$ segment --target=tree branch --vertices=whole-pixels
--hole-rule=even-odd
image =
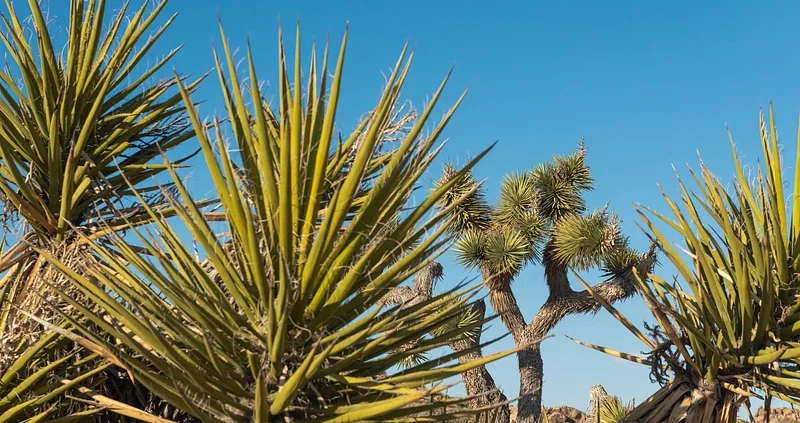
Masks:
[[[411,306],[431,298],[435,282],[442,278],[443,273],[441,264],[432,262],[416,274],[411,287],[405,286],[393,288],[379,301],[386,305],[397,304],[404,306]],[[462,377],[467,395],[476,397],[470,405],[474,408],[479,408],[507,402],[507,397],[498,389],[493,378],[484,365],[462,372]],[[455,340],[449,342],[449,346],[456,352],[475,349],[458,357],[459,363],[464,364],[483,357],[480,348],[476,348],[480,345],[481,332],[474,337]],[[492,421],[498,423],[508,423],[510,419],[510,410],[508,404],[498,407]],[[484,320],[486,309],[484,300],[474,302],[471,306],[476,315],[478,320]],[[482,418],[481,423],[486,419]]]
[[[523,333],[526,327],[526,321],[519,307],[511,286],[512,275],[508,274],[493,274],[489,269],[483,269],[483,274],[484,282],[489,288],[489,296],[492,307],[497,314],[511,333],[517,345],[525,344],[522,340]]]
[[[386,305],[407,304],[411,302],[416,296],[411,288],[407,286],[399,286],[389,290],[387,294],[380,298],[377,303],[380,306]]]
[[[546,275],[551,291],[548,299],[536,315],[529,326],[533,338],[543,338],[551,330],[567,315],[580,314],[598,311],[602,305],[587,290],[575,291],[570,286],[566,267],[549,266],[546,270]],[[637,283],[634,269],[642,276],[650,272],[656,263],[655,245],[652,245],[648,251],[642,254],[636,262],[610,279],[592,287],[593,292],[609,303],[625,299],[637,293]]]
[[[433,287],[438,280],[442,278],[443,274],[443,268],[441,264],[437,262],[432,262],[414,275],[412,287],[405,286],[401,286],[393,288],[383,297],[378,302],[379,305],[389,305],[402,304],[406,306],[412,306],[421,302],[428,300],[432,297]]]

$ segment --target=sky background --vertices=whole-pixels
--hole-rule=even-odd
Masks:
[[[180,15],[153,53],[163,54],[183,42],[184,48],[171,63],[178,72],[199,75],[213,68],[212,43],[219,45],[218,15],[222,20],[232,46],[244,47],[249,37],[261,79],[276,81],[278,17],[283,21],[289,50],[294,50],[294,24],[300,20],[304,63],[315,39],[320,47],[330,34],[336,50],[348,20],[349,38],[339,120],[340,127],[347,132],[376,103],[387,75],[407,40],[416,53],[403,97],[422,107],[452,65],[456,68],[436,115],[440,116],[467,87],[469,93],[443,136],[449,139],[440,159],[422,181],[427,185],[438,177],[444,159],[462,162],[498,140],[496,147],[477,167],[475,175],[486,179],[487,197],[494,202],[504,173],[527,170],[557,154],[572,153],[583,135],[597,188],[587,196],[591,208],[601,208],[607,201],[621,217],[634,247],[648,248],[633,206],[637,202],[665,211],[658,183],[671,195],[678,195],[673,165],[687,178],[686,163],[697,167],[699,150],[705,163],[725,180],[732,176],[727,123],[747,164],[755,164],[760,154],[758,139],[758,111],[772,100],[776,106],[779,130],[788,135],[788,155],[793,158],[800,99],[797,77],[800,63],[796,50],[800,29],[796,24],[800,3],[786,1],[562,2],[520,1],[469,2],[448,0],[391,2],[377,1],[339,1],[171,0],[166,10]],[[571,316],[559,324],[542,347],[545,370],[544,404],[586,408],[589,387],[601,382],[609,393],[641,401],[658,388],[648,380],[648,368],[613,358],[570,342],[564,335],[634,353],[645,347],[604,311],[595,316]],[[512,285],[529,322],[547,296],[541,267],[531,265]],[[488,366],[495,379],[508,397],[516,397],[519,383],[515,356]],[[222,111],[217,78],[212,75],[200,88],[194,98],[205,101],[199,109],[206,116]],[[442,259],[447,277],[439,290],[478,275],[460,269],[448,254]],[[634,298],[618,307],[636,323],[650,318],[640,299]],[[210,194],[208,179],[199,167],[188,182],[195,193]],[[506,332],[499,320],[484,334],[484,340]],[[55,5],[52,18],[66,25],[66,9]],[[487,348],[486,354],[513,346],[510,338]],[[673,272],[666,264],[657,271],[666,278]],[[584,277],[596,284],[598,275],[589,273]]]

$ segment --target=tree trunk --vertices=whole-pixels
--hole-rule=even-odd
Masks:
[[[511,275],[493,275],[487,271],[483,271],[483,278],[490,291],[489,297],[493,308],[510,332],[517,346],[530,345],[517,353],[520,377],[520,387],[518,403],[517,422],[537,422],[541,411],[541,398],[543,367],[540,351],[540,345],[533,342],[542,338],[535,335],[526,323],[510,285]]]
[[[517,422],[539,422],[542,406],[543,368],[543,363],[540,351],[541,345],[537,343],[517,353],[518,357],[520,376],[520,396],[518,401]]]

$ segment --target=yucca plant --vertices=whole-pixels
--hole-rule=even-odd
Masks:
[[[596,415],[598,423],[621,423],[627,421],[628,416],[634,407],[632,402],[628,403],[624,403],[618,396],[609,396],[601,402]]]
[[[452,326],[452,319],[462,314],[474,289],[458,288],[409,307],[381,308],[380,298],[421,269],[447,245],[448,209],[424,219],[453,184],[445,184],[411,209],[405,209],[414,187],[437,154],[436,140],[456,108],[452,108],[427,137],[420,134],[444,88],[444,82],[408,133],[368,182],[365,178],[396,105],[410,65],[404,50],[376,106],[348,137],[337,137],[334,126],[341,85],[346,35],[332,77],[328,78],[328,49],[320,66],[312,55],[305,94],[301,84],[299,31],[291,80],[281,39],[279,52],[278,109],[274,113],[263,95],[248,48],[248,87],[241,87],[234,60],[223,34],[223,54],[217,65],[238,158],[230,155],[217,122],[211,135],[193,107],[189,114],[218,195],[225,233],[216,232],[173,169],[169,169],[178,195],[166,196],[180,223],[199,247],[197,255],[174,227],[161,219],[163,213],[141,201],[154,225],[154,232],[133,231],[140,245],[135,249],[115,235],[107,246],[83,237],[101,260],[114,270],[86,266],[77,270],[42,250],[97,307],[98,311],[61,296],[104,332],[104,336],[85,326],[79,334],[120,357],[136,380],[164,399],[206,422],[294,421],[404,421],[411,416],[464,403],[468,398],[437,397],[447,386],[441,382],[464,371],[515,352],[511,350],[465,364],[453,363],[465,350],[398,370],[407,357],[447,345],[452,338],[480,326]],[[351,167],[334,180],[326,181],[327,170],[357,142]],[[430,420],[459,419],[487,411],[458,408]],[[413,349],[398,352],[401,345],[423,338]],[[179,83],[185,103],[192,104],[188,89]],[[461,173],[468,172],[474,160]]]
[[[70,324],[55,326],[30,314],[30,317],[53,329],[31,344],[22,354],[4,355],[5,361],[0,361],[0,423],[35,422],[69,422],[114,421],[105,413],[110,412],[117,418],[129,418],[135,421],[158,423],[168,423],[173,422],[102,394],[105,373],[110,370],[116,360],[98,348],[99,353],[85,354],[82,348],[71,343],[73,336],[62,337],[62,334],[69,334]],[[89,349],[94,349],[95,345],[89,345]]]
[[[163,24],[157,24],[166,3],[144,4],[129,17],[127,2],[109,22],[105,0],[71,0],[66,47],[59,49],[46,21],[47,13],[37,0],[28,1],[29,21],[18,5],[6,0],[7,13],[3,17],[4,29],[0,35],[9,59],[0,74],[0,197],[4,235],[13,244],[0,255],[0,288],[3,294],[0,304],[0,362],[16,362],[47,331],[36,321],[26,318],[24,311],[56,323],[54,307],[70,308],[54,294],[56,289],[78,294],[36,251],[43,250],[69,264],[94,259],[86,250],[86,239],[101,240],[108,233],[146,223],[150,217],[132,192],[134,185],[147,205],[169,215],[162,191],[151,180],[166,168],[155,160],[194,136],[173,78],[155,78],[178,50],[174,50],[142,69],[145,59],[174,18],[169,16]],[[61,346],[71,351],[71,344]],[[0,378],[6,376],[0,367]]]
[[[70,346],[70,340],[62,337],[54,330],[28,345],[24,351],[17,351],[14,344],[6,342],[0,343],[0,423],[31,421],[43,421],[60,416],[70,416],[79,421],[75,413],[79,412],[87,417],[101,410],[89,409],[73,401],[65,400],[65,393],[78,394],[77,388],[87,388],[97,374],[108,368],[110,364],[95,368],[90,371],[81,372],[82,357],[80,347]],[[0,304],[4,304],[11,290],[9,285],[0,289]],[[4,238],[0,244],[0,251],[6,247]]]
[[[92,372],[79,373],[79,349],[68,350],[66,339],[59,339],[59,333],[53,332],[42,337],[21,354],[17,355],[4,354],[4,360],[0,362],[0,422],[46,421],[52,417],[72,415],[79,410],[86,416],[96,413],[101,409],[82,410],[81,404],[64,399],[64,393],[77,392],[77,388],[89,383],[92,377],[105,370],[108,366],[98,367]]]
[[[654,249],[639,254],[628,245],[628,240],[621,232],[619,219],[605,207],[589,213],[584,197],[585,192],[592,189],[594,182],[586,159],[586,151],[582,142],[577,152],[562,156],[556,156],[552,162],[542,163],[530,171],[508,174],[501,183],[500,197],[496,205],[490,207],[471,172],[464,176],[450,164],[446,165],[438,186],[457,182],[439,204],[453,215],[450,230],[458,236],[455,246],[456,257],[464,266],[480,270],[489,294],[491,304],[513,336],[517,346],[529,344],[531,340],[544,338],[566,315],[597,311],[602,305],[586,291],[573,291],[568,275],[570,267],[585,271],[596,267],[603,270],[608,279],[593,288],[609,303],[635,295],[634,267],[646,273],[655,263]],[[539,344],[532,344],[519,352],[520,387],[518,422],[533,423],[540,419],[543,367]],[[520,309],[511,285],[523,268],[530,263],[543,264],[550,295],[532,320],[527,322]],[[465,200],[456,205],[455,200],[465,196]]]
[[[702,164],[700,174],[692,173],[697,189],[692,191],[680,180],[681,197],[677,202],[664,194],[673,217],[642,207],[640,211],[649,235],[657,242],[680,276],[673,282],[654,275],[639,284],[645,301],[657,323],[647,334],[633,325],[612,307],[607,308],[652,351],[646,356],[630,355],[596,346],[592,347],[623,358],[651,366],[654,378],[664,383],[664,387],[634,409],[628,417],[631,421],[674,422],[735,422],[740,405],[755,397],[777,398],[794,403],[800,402],[800,335],[800,307],[798,277],[800,268],[800,157],[795,163],[794,186],[788,186],[784,178],[773,111],[770,105],[768,123],[761,114],[761,142],[765,161],[751,180],[745,172],[731,139],[736,176],[732,186],[723,183]],[[675,235],[685,243],[683,247],[672,245]],[[674,232],[663,232],[657,222],[663,223]],[[792,206],[787,208],[787,194]]]
[[[27,349],[19,352],[14,349],[18,346],[12,343],[0,343],[0,423],[33,422],[47,421],[54,422],[69,422],[92,421],[97,417],[104,416],[103,421],[110,421],[105,411],[113,411],[118,416],[142,421],[163,423],[167,422],[128,404],[122,403],[103,394],[104,375],[118,360],[102,351],[98,346],[70,334],[71,325],[62,319],[55,325],[22,310],[21,313],[49,329],[36,340],[28,343]],[[0,287],[0,303],[5,302],[11,286]],[[77,339],[79,344],[71,342]]]

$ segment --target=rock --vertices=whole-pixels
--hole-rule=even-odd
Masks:
[[[588,415],[577,409],[566,406],[557,406],[555,407],[546,407],[545,410],[548,416],[550,423],[589,423]],[[510,422],[512,423],[516,422],[517,412],[517,407],[513,406],[510,406]]]
[[[770,423],[789,423],[800,422],[800,409],[784,408],[771,408],[770,413]],[[759,407],[754,416],[756,423],[762,423],[766,421],[766,413],[764,407]]]

